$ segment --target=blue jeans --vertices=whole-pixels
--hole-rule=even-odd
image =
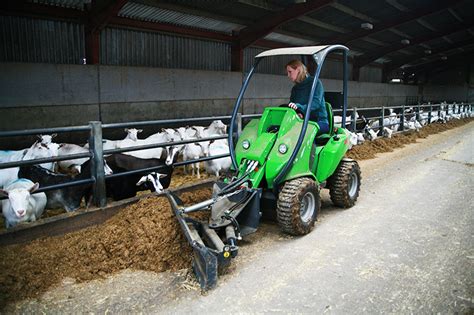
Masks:
[[[320,134],[325,134],[329,133],[329,124],[326,122],[322,121],[318,121],[317,124],[318,124],[320,129],[319,130],[317,134],[317,136],[322,135]]]

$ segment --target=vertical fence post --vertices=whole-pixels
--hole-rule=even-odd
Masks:
[[[419,102],[416,108],[416,120],[419,121],[420,121],[420,105]]]
[[[384,106],[382,106],[381,111],[381,117],[379,119],[379,124],[378,135],[383,135],[384,129]]]
[[[237,125],[237,132],[239,138],[242,131],[242,115],[241,113],[237,113],[236,119]]]
[[[404,131],[405,127],[404,128],[405,124],[404,125],[405,121],[405,105],[402,105],[402,111],[401,115],[400,122],[402,128],[402,132]]]
[[[92,121],[88,123],[91,128],[91,131],[89,139],[89,149],[92,155],[91,160],[91,175],[95,178],[95,182],[93,186],[93,192],[94,204],[99,207],[106,207],[106,193],[105,178],[103,158],[102,130],[101,121]]]
[[[357,112],[357,108],[355,107],[354,106],[351,115],[351,124],[352,132],[357,133],[356,127],[357,121],[357,115],[356,117]],[[340,126],[344,128],[346,127],[344,126]]]
[[[433,106],[431,103],[429,109],[430,110],[428,116],[428,124],[431,124],[432,114]]]

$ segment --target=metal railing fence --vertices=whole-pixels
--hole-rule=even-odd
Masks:
[[[58,133],[89,132],[88,142],[89,146],[89,152],[64,156],[0,163],[0,169],[33,165],[49,162],[55,162],[81,158],[90,158],[90,167],[91,177],[60,184],[42,187],[35,192],[43,192],[63,188],[88,184],[92,184],[93,203],[99,207],[105,207],[107,202],[106,195],[106,180],[138,173],[157,171],[166,166],[159,166],[140,169],[108,175],[104,171],[104,155],[142,150],[146,149],[161,148],[174,145],[181,145],[221,139],[226,139],[227,135],[170,142],[159,143],[107,150],[103,150],[103,142],[102,131],[106,129],[147,126],[185,125],[220,120],[229,121],[232,116],[214,116],[197,118],[160,120],[106,124],[97,121],[93,121],[85,126],[81,126],[35,129],[16,131],[6,131],[0,132],[0,137],[8,137],[34,135]],[[351,119],[346,124],[346,128],[354,132],[363,131],[357,129],[357,123],[363,120],[356,114],[371,111],[379,111],[379,115],[363,117],[373,120],[378,118],[380,126],[372,129],[380,129],[384,127],[383,121],[386,116],[385,111],[390,108],[397,112],[397,116],[401,121],[390,125],[400,124],[401,128],[398,132],[403,132],[408,108],[414,109],[414,113],[409,113],[419,118],[426,108],[430,110],[427,119],[430,124],[432,120],[432,113],[437,110],[439,118],[442,112],[458,114],[472,111],[472,104],[427,104],[423,105],[408,105],[385,107],[357,108],[351,108],[347,110]],[[173,163],[174,167],[228,157],[229,153],[220,155]],[[243,115],[239,113],[237,117],[237,135],[241,132],[244,120],[261,117],[261,114],[253,114]],[[340,114],[342,110],[334,109],[334,115]]]

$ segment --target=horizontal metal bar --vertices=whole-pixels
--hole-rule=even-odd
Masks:
[[[224,154],[220,155],[202,158],[193,160],[189,160],[175,163],[172,165],[176,167],[179,166],[187,165],[199,162],[207,161],[217,159],[228,157],[231,155],[229,154]]]
[[[49,134],[56,133],[77,132],[86,131],[90,131],[90,127],[88,126],[73,126],[71,127],[63,127],[51,128],[33,129],[18,131],[4,131],[0,132],[0,137],[26,136],[27,135]]]
[[[95,182],[95,178],[89,178],[91,179],[76,180],[71,182],[41,187],[32,194],[34,194],[48,191],[55,190],[67,187],[71,187],[89,184],[91,184]],[[0,200],[7,199],[9,198],[7,197],[0,197]]]
[[[104,150],[104,155],[116,153],[121,153],[125,152],[143,150],[147,149],[160,148],[169,146],[185,144],[202,142],[214,140],[225,139],[227,138],[227,135],[220,135],[222,136],[210,137],[206,138],[192,139],[173,142],[165,142],[153,144],[129,147],[117,149]]]
[[[63,188],[68,187],[81,186],[79,185],[91,184],[95,182],[95,180],[94,178],[90,178],[88,179],[84,179],[72,181],[67,183],[63,183],[54,185],[46,186],[40,188],[35,192],[42,192],[54,190]]]
[[[240,116],[244,119],[253,118],[258,118],[262,116],[262,114],[248,114]]]
[[[193,205],[182,209],[182,212],[185,213],[189,213],[197,211],[202,209],[208,207],[216,202],[214,199],[209,199],[204,201]]]
[[[140,169],[129,171],[107,175],[105,177],[106,181],[108,179],[114,178],[121,177],[134,174],[150,172],[156,171],[163,168],[168,167],[164,165],[160,165],[158,166]],[[192,164],[194,163],[206,161],[223,158],[228,157],[231,155],[229,154],[222,154],[224,155],[220,155],[214,156],[201,158],[199,159],[183,161],[183,162],[174,163],[173,166],[174,167]]]
[[[139,122],[119,123],[103,124],[102,127],[104,129],[116,128],[127,127],[139,126],[154,125],[164,125],[189,123],[200,122],[210,121],[217,120],[227,120],[231,118],[231,116],[215,116],[213,117],[201,117],[197,118],[177,119],[162,120],[144,121]]]
[[[129,171],[111,174],[110,175],[106,175],[105,178],[106,182],[109,179],[120,177],[122,177],[135,174],[151,172],[156,171],[163,168],[168,167],[165,165],[160,165],[158,166],[140,169]]]
[[[47,162],[51,162],[69,160],[81,158],[89,158],[92,156],[91,153],[78,153],[80,154],[75,154],[64,156],[53,157],[49,158],[33,159],[17,161],[5,163],[0,163],[0,169],[4,169],[14,167],[33,165],[47,163]]]

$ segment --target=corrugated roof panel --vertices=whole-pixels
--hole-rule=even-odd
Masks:
[[[334,31],[311,24],[310,24],[303,21],[295,20],[290,23],[286,23],[282,29],[286,31],[294,33],[304,35],[302,36],[310,37],[315,39],[315,41],[319,41],[324,44],[324,38],[331,38],[337,34],[341,34]]]
[[[270,40],[280,42],[291,45],[292,46],[309,46],[317,44],[316,41],[312,41],[296,37],[273,32],[264,37],[266,40]]]
[[[233,30],[238,30],[244,27],[243,25],[222,21],[210,18],[173,11],[132,2],[128,2],[121,10],[118,15],[123,17],[140,20],[186,26],[199,29],[203,29],[227,33],[231,34]]]
[[[0,16],[0,57],[0,61],[5,62],[32,62],[49,63],[72,64],[82,64],[85,56],[84,43],[84,29],[83,25],[67,22],[45,20],[11,16]]]
[[[387,20],[388,19],[392,19],[401,13],[401,12],[392,6],[388,5],[386,1],[360,0],[356,1],[350,0],[340,0],[337,2],[348,8],[353,9],[355,14],[360,13],[369,17],[373,18],[374,22]],[[364,19],[358,19],[358,23]],[[364,22],[370,22],[369,20]]]
[[[43,4],[52,6],[56,6],[66,8],[68,8],[80,10],[84,10],[86,4],[90,4],[92,0],[28,0],[28,2],[33,3]]]
[[[230,44],[221,42],[201,40],[168,35],[152,32],[144,32],[133,30],[113,28],[106,28],[101,33],[101,44],[100,59],[102,64],[112,65],[133,66],[144,66],[168,68],[177,68],[207,70],[222,71],[230,71]]]

